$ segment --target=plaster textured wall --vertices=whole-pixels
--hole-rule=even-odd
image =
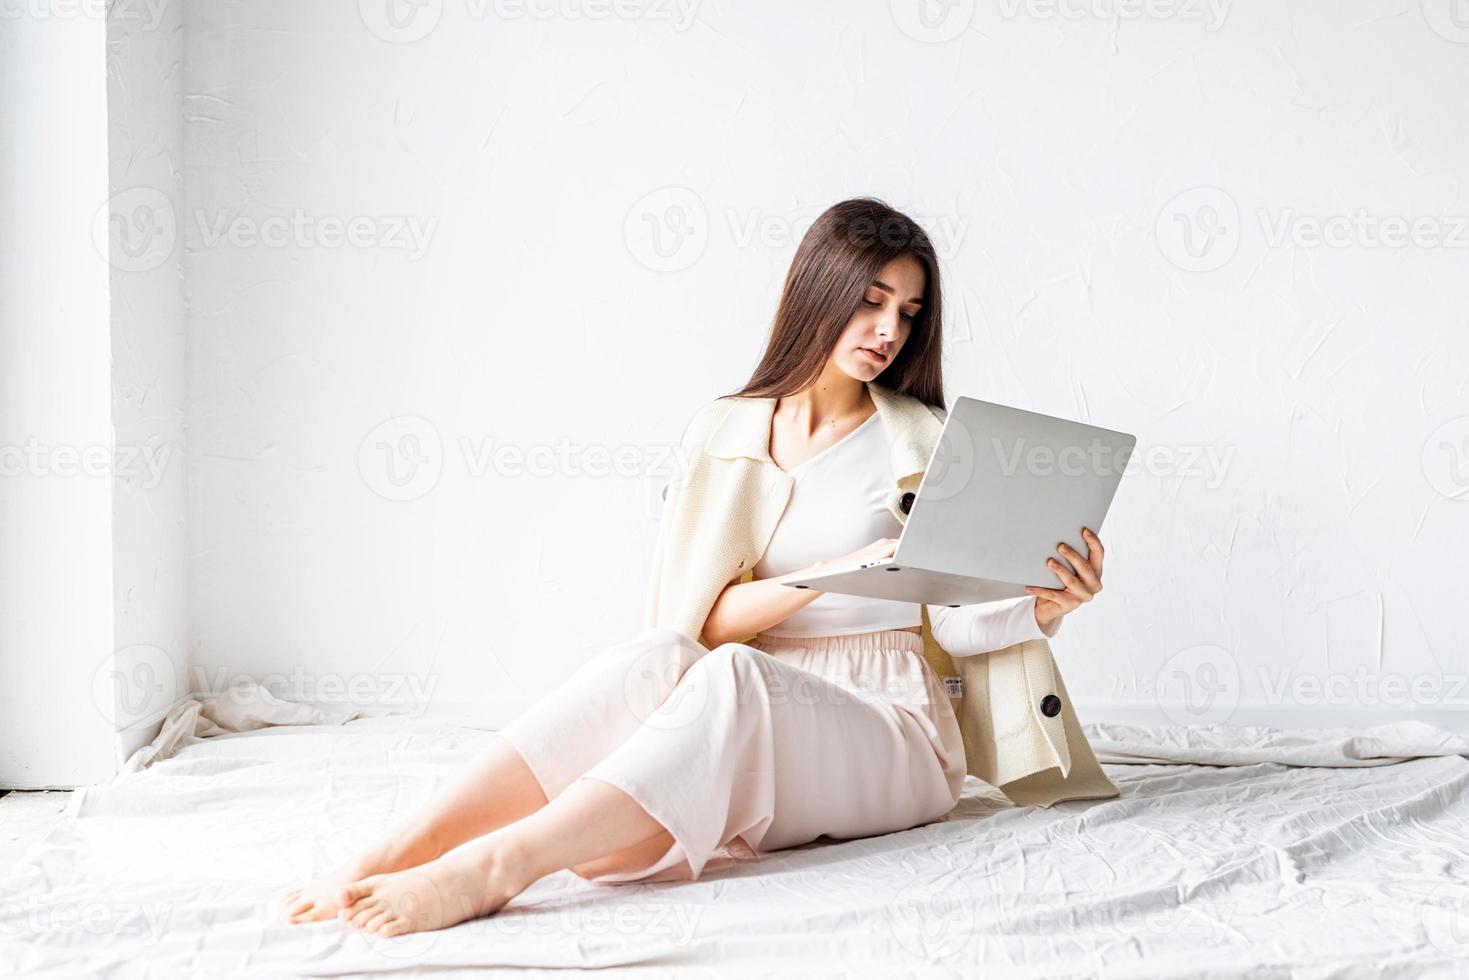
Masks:
[[[190,609],[194,666],[213,682],[237,672],[357,686],[371,698],[391,684],[450,700],[525,700],[549,689],[593,651],[637,631],[663,454],[697,405],[740,384],[757,358],[796,240],[819,211],[844,196],[876,194],[922,220],[946,260],[949,389],[1138,433],[1140,466],[1125,481],[1102,536],[1111,549],[1104,597],[1071,619],[1053,645],[1074,696],[1088,704],[1152,706],[1194,722],[1327,709],[1348,678],[1345,706],[1394,712],[1389,674],[1446,686],[1411,703],[1442,708],[1466,670],[1466,625],[1454,606],[1469,515],[1469,401],[1466,390],[1469,33],[1446,2],[1356,2],[875,4],[752,2],[301,4],[202,0],[190,6],[185,104],[189,319]],[[546,475],[518,474],[496,448],[553,453],[563,439],[571,449]],[[628,475],[586,476],[588,461],[625,445]]]
[[[21,16],[0,21],[0,233],[0,788],[70,786],[111,776],[114,726],[93,698],[93,679],[112,651],[112,546],[108,332],[108,265],[93,243],[94,218],[107,199],[106,27],[103,19]]]

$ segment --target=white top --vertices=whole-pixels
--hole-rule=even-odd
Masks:
[[[838,557],[883,538],[897,538],[903,527],[884,502],[893,482],[888,462],[888,446],[881,417],[875,412],[850,433],[806,461],[786,471],[795,479],[787,506],[753,572],[756,579],[772,578],[804,568],[816,561]],[[920,612],[916,603],[823,592],[807,605],[764,633],[773,636],[830,636],[920,625]]]
[[[876,412],[851,432],[801,464],[786,470],[794,479],[789,501],[753,573],[755,579],[773,578],[805,568],[815,562],[847,554],[884,537],[898,538],[903,526],[885,504],[892,487],[890,436]],[[1048,639],[1035,620],[1033,596],[953,607],[928,605],[931,630],[939,645],[950,651],[994,651],[1028,639]],[[761,633],[770,636],[832,636],[922,625],[918,603],[824,592],[788,618]]]

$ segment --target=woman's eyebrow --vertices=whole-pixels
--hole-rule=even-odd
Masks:
[[[888,293],[894,293],[894,288],[879,280],[873,280],[872,285]],[[907,302],[922,306],[922,297],[914,297]]]

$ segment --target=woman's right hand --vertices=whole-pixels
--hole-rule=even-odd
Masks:
[[[861,548],[840,557],[824,560],[817,563],[817,570],[821,572],[845,569],[854,569],[865,563],[894,556],[898,540],[893,538],[881,538]]]

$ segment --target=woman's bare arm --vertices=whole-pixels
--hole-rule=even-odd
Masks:
[[[702,642],[710,649],[727,642],[737,642],[785,620],[823,593],[816,589],[798,589],[783,585],[784,581],[838,568],[856,567],[865,561],[892,556],[898,539],[884,538],[841,557],[819,561],[801,569],[776,577],[728,584],[716,599],[701,631]]]
[[[824,593],[814,589],[797,589],[781,584],[786,580],[802,577],[822,571],[823,561],[779,577],[741,582],[733,582],[726,586],[716,600],[706,620],[702,633],[702,641],[710,650],[726,642],[737,642],[781,622]]]

